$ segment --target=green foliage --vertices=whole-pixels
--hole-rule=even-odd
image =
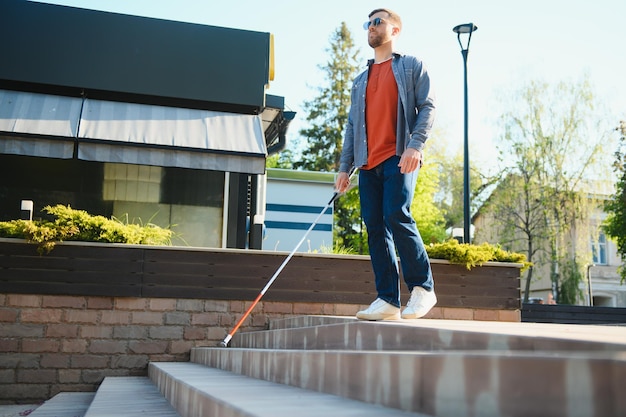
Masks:
[[[464,159],[462,147],[452,146],[444,133],[435,129],[427,142],[424,150],[425,160],[424,168],[428,167],[437,171],[438,182],[433,195],[433,203],[443,215],[445,220],[444,229],[462,227],[464,219]],[[501,177],[499,173],[488,176],[478,170],[476,164],[470,164],[470,212],[474,213],[481,206],[484,199],[482,194]]]
[[[54,241],[63,240],[62,237],[74,234],[76,230],[68,229],[57,227],[53,224],[48,222],[36,222],[24,220],[11,220],[13,221],[0,222],[0,237],[9,238],[16,238],[25,239],[40,244],[40,252],[49,252],[54,246]]]
[[[621,256],[622,260],[626,260],[626,122],[621,120],[619,130],[621,131],[620,144],[618,149],[615,153],[615,160],[613,164],[613,168],[618,177],[615,194],[612,195],[610,199],[605,202],[604,209],[609,214],[603,225],[603,230],[617,242],[617,251]],[[621,264],[619,271],[622,278],[622,282],[626,281],[626,267]]]
[[[293,155],[292,151],[288,149],[285,149],[275,154],[271,155],[266,158],[266,168],[272,168],[293,169]]]
[[[337,246],[349,248],[355,253],[364,254],[370,253],[367,242],[367,236],[364,225],[362,222],[360,209],[358,188],[354,187],[335,201],[335,221],[333,235],[333,240]]]
[[[452,263],[463,265],[469,270],[474,267],[480,266],[488,262],[517,263],[522,265],[521,271],[528,269],[531,265],[526,259],[524,254],[506,251],[499,246],[496,246],[486,243],[480,245],[468,244],[461,244],[456,240],[452,239],[441,243],[434,243],[425,246],[428,254],[431,259],[435,259],[446,260]],[[335,244],[335,248],[322,248],[321,253],[348,254],[356,254],[352,248]]]
[[[578,299],[584,297],[579,284],[584,280],[583,276],[581,272],[582,266],[577,263],[576,260],[569,259],[564,262],[560,263],[561,277],[559,284],[558,298],[556,301],[560,304],[576,305]]]
[[[444,217],[444,213],[434,204],[434,196],[438,189],[439,177],[436,165],[425,164],[420,170],[417,181],[414,198],[411,207],[411,212],[416,222],[418,229],[423,240],[426,244],[431,243],[436,243],[444,241],[447,237],[446,228],[446,221]]]
[[[149,223],[145,225],[123,223],[115,218],[109,219],[102,216],[93,216],[82,210],[73,209],[69,206],[57,205],[44,207],[43,211],[55,217],[55,221],[41,220],[36,221],[16,220],[5,222],[0,222],[0,237],[22,238],[39,244],[42,252],[49,252],[54,246],[55,242],[64,241],[82,241],[112,243],[145,244],[150,245],[171,245],[172,230],[164,229]]]
[[[352,248],[343,246],[335,243],[333,247],[327,246],[321,246],[319,252],[325,254],[331,254],[350,255],[354,255],[356,254],[354,250]],[[313,251],[314,254],[318,251]]]
[[[426,245],[427,252],[430,258],[447,260],[452,263],[464,265],[469,270],[473,267],[480,266],[487,262],[519,263],[523,265],[522,270],[528,269],[531,265],[526,259],[524,254],[510,252],[506,251],[499,247],[486,243],[479,245],[460,243],[456,240],[452,239],[442,243]]]

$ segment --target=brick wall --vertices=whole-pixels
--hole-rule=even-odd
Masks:
[[[189,359],[190,348],[198,346],[216,346],[251,304],[240,301],[218,301],[194,299],[141,298],[0,294],[0,403],[43,401],[62,391],[94,391],[105,376],[146,375],[148,361],[184,361]],[[354,314],[358,306],[348,305],[260,302],[239,331],[266,328],[269,319],[302,314],[331,314],[335,315]]]
[[[94,391],[105,376],[146,375],[148,361],[187,361],[191,347],[217,345],[249,306],[251,302],[195,299],[144,298],[10,294],[0,294],[0,404],[40,402],[64,391]],[[353,315],[363,306],[343,304],[268,302],[260,301],[239,331],[266,328],[270,319],[296,315],[318,314],[335,315]],[[427,317],[436,318],[512,321],[519,321],[519,311],[435,307]]]

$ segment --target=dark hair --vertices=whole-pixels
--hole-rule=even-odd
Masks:
[[[391,10],[386,8],[377,8],[379,9],[375,9],[367,16],[370,17],[379,12],[383,12],[387,13],[388,17],[389,22],[390,21],[397,27],[401,30],[402,28],[402,22],[400,16]]]

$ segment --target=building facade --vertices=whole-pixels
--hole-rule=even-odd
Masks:
[[[623,262],[617,251],[616,243],[606,236],[601,227],[606,215],[598,202],[607,197],[594,195],[595,206],[590,210],[588,218],[584,221],[576,221],[565,235],[559,236],[557,246],[561,246],[558,253],[565,253],[567,259],[577,261],[582,270],[577,272],[583,276],[579,288],[578,304],[614,307],[626,307],[626,285],[622,284],[618,269]],[[570,271],[560,270],[561,266],[551,260],[549,243],[545,241],[534,241],[535,247],[542,247],[533,260],[533,277],[530,284],[529,298],[531,302],[548,304],[553,302],[557,290],[554,286],[553,274],[561,275],[571,273]],[[473,224],[475,228],[475,243],[489,242],[496,245],[502,241],[502,226],[487,202],[473,217]],[[505,249],[524,253],[526,246],[518,244],[517,247],[510,246]],[[522,276],[522,291],[524,291],[526,276]],[[525,241],[519,234],[517,242]],[[516,240],[509,236],[506,241]]]
[[[333,204],[328,204],[333,196],[335,174],[326,172],[297,171],[282,169],[268,169],[267,176],[267,199],[265,219],[265,233],[263,241],[263,250],[292,251],[304,238],[297,252],[326,252],[331,250],[333,246]],[[305,235],[313,225],[309,233]]]
[[[61,204],[124,221],[149,222],[175,230],[174,244],[209,247],[261,248],[260,224],[250,223],[250,219],[262,219],[260,201],[265,201],[265,158],[285,146],[287,126],[295,114],[284,111],[284,98],[265,94],[273,75],[273,38],[271,34],[15,0],[0,3],[0,55],[4,58],[0,70],[0,221],[19,218],[23,201],[32,202],[34,217],[42,216],[43,206]],[[223,57],[219,66],[214,65],[213,56]]]

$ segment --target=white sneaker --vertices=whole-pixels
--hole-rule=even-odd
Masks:
[[[423,317],[428,313],[437,302],[437,298],[434,291],[428,291],[422,287],[417,286],[412,289],[411,295],[406,307],[402,313],[402,319],[414,319]]]
[[[369,320],[373,321],[380,320],[400,320],[400,308],[394,306],[379,298],[377,298],[367,309],[357,312],[356,317],[361,320]]]

